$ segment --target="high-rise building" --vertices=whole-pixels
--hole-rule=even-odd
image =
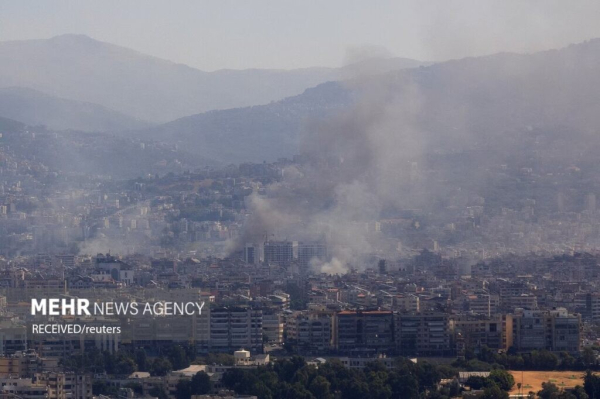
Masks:
[[[263,312],[262,325],[263,334],[267,342],[272,343],[279,344],[283,342],[284,325],[282,317],[279,311],[275,311],[270,310]]]
[[[256,244],[251,243],[247,243],[244,248],[244,261],[249,264],[257,264],[260,262],[261,256],[260,251],[260,247]]]
[[[342,311],[335,314],[333,321],[333,342],[336,350],[343,353],[371,353],[391,352],[395,350],[394,322],[394,315],[392,311]]]
[[[325,262],[328,258],[328,252],[327,245],[322,242],[299,242],[298,245],[298,263],[302,270],[306,270],[310,267],[311,261],[315,261]]]
[[[213,352],[232,352],[241,349],[245,349],[255,353],[261,353],[263,349],[263,328],[262,323],[263,313],[262,309],[255,309],[245,306],[237,307],[223,307],[210,309],[210,333],[209,350]]]
[[[449,319],[447,314],[443,313],[417,313],[413,314],[398,314],[396,320],[396,327],[395,332],[398,351],[403,355],[434,356],[442,356],[451,354],[454,350],[450,345],[450,338]]]
[[[275,264],[281,266],[289,266],[294,258],[294,248],[297,243],[290,241],[268,241],[264,243],[264,262],[270,264]]]
[[[324,354],[331,350],[332,338],[332,314],[324,312],[305,311],[294,314],[287,318],[286,326],[287,332],[287,339],[296,344],[298,349],[301,353],[314,354]]]

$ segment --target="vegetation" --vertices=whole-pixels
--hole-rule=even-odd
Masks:
[[[213,386],[209,376],[205,372],[201,371],[194,375],[191,380],[181,379],[178,383],[176,387],[176,394],[175,392],[176,399],[190,399],[192,395],[201,395],[209,393],[212,390]]]
[[[68,371],[82,371],[91,372],[96,374],[100,373],[124,375],[130,374],[136,371],[145,371],[149,372],[154,376],[165,376],[169,371],[187,368],[195,358],[195,350],[191,347],[183,345],[173,345],[165,350],[160,356],[150,360],[143,349],[139,349],[134,352],[124,351],[120,351],[115,353],[103,352],[97,349],[93,349],[76,356],[67,357],[61,360],[61,364],[64,369]]]
[[[489,371],[495,369],[526,370],[533,370],[537,371],[542,370],[579,370],[584,371],[588,369],[596,370],[600,365],[596,362],[594,353],[592,348],[585,348],[580,357],[574,357],[567,352],[563,352],[558,355],[546,350],[534,351],[528,354],[520,354],[511,349],[506,353],[499,353],[485,346],[483,346],[476,355],[471,349],[466,351],[464,360],[458,360],[453,363],[453,366],[468,371]]]
[[[456,369],[436,366],[425,362],[416,364],[404,358],[397,359],[393,369],[389,370],[380,362],[369,363],[363,370],[347,369],[341,362],[334,360],[318,367],[307,365],[302,357],[294,357],[254,369],[230,369],[224,373],[222,382],[224,386],[241,394],[255,395],[262,399],[291,398],[313,399],[356,398],[374,398],[383,399],[399,397],[408,399],[425,397],[438,398],[448,398],[458,393],[461,389],[456,382],[449,387],[438,390],[437,385],[441,378],[453,378],[458,374]]]

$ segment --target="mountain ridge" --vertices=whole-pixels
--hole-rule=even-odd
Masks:
[[[42,125],[52,130],[77,130],[85,132],[106,131],[110,132],[142,128],[150,126],[147,122],[141,121],[129,116],[96,104],[71,100],[55,97],[33,89],[14,86],[10,87],[0,88],[0,115],[19,121],[31,126]]]
[[[225,109],[264,104],[302,93],[305,89],[340,77],[342,72],[335,69],[313,68],[298,70],[223,70],[207,72],[109,43],[98,41],[87,36],[67,34],[48,39],[0,42],[0,87],[14,86],[31,88],[53,96],[78,101],[94,103],[141,120],[164,123],[182,117],[216,109]],[[419,61],[405,60],[406,66],[423,64]]]
[[[459,143],[464,146],[468,141],[490,139],[498,141],[502,132],[550,128],[565,126],[583,134],[592,134],[600,123],[600,117],[596,109],[599,104],[600,79],[595,72],[600,65],[600,40],[596,39],[558,49],[528,54],[503,53],[481,57],[473,57],[377,75],[370,75],[343,83],[333,82],[321,84],[300,94],[267,105],[218,111],[194,115],[134,133],[177,142],[191,150],[217,157],[222,155],[228,163],[273,161],[281,156],[290,156],[298,153],[301,136],[314,122],[349,109],[360,96],[361,91],[372,92],[377,87],[382,88],[397,101],[409,103],[418,98],[418,104],[414,117],[418,130],[439,148],[452,148]]]

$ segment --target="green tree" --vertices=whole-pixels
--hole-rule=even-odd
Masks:
[[[456,379],[455,379],[450,383],[449,388],[449,396],[451,397],[455,397],[459,396],[462,389],[461,390],[461,386],[458,380]]]
[[[330,391],[331,385],[325,377],[321,376],[318,376],[313,379],[308,388],[313,395],[316,399],[329,399],[334,398]]]
[[[368,384],[362,380],[352,380],[347,386],[346,390],[342,391],[344,398],[351,399],[361,399],[370,397]]]
[[[190,362],[184,349],[178,345],[174,345],[169,351],[168,355],[168,359],[172,365],[174,370],[180,370],[189,367]]]
[[[168,395],[165,391],[163,387],[156,385],[149,390],[149,395],[155,397],[159,399],[169,399]]]
[[[249,392],[253,395],[255,395],[259,398],[264,399],[272,399],[272,393],[268,387],[262,382],[260,381],[256,381]]]
[[[109,394],[109,387],[105,380],[94,380],[92,384],[92,393],[95,395],[105,395]]]
[[[585,372],[584,381],[584,389],[587,395],[591,398],[600,398],[600,377],[594,374],[589,370]]]
[[[417,378],[418,376],[420,386],[425,388],[434,386],[440,381],[441,377],[435,365],[428,363],[421,363],[417,365]]]
[[[553,399],[559,394],[559,390],[557,386],[554,384],[550,382],[546,382],[542,383],[542,390],[538,391],[538,396],[542,399]]]
[[[128,375],[136,371],[137,367],[137,365],[135,361],[131,358],[127,357],[121,357],[123,358],[119,359],[115,365],[115,373],[117,374]]]
[[[531,354],[531,362],[534,367],[539,370],[555,370],[558,364],[559,360],[557,356],[551,352],[547,350],[540,351],[533,351]]]
[[[491,371],[488,378],[496,384],[501,389],[505,391],[510,391],[515,383],[514,377],[508,372],[504,370],[497,369]]]
[[[481,397],[481,399],[508,399],[509,397],[508,392],[504,391],[494,384],[492,384],[492,386],[485,388]]]
[[[567,352],[561,352],[560,355],[560,368],[564,370],[573,370],[575,365],[575,358],[572,356]]]
[[[592,348],[590,347],[585,347],[582,352],[581,355],[581,359],[585,366],[592,366],[596,364],[596,357],[594,352]]]
[[[175,394],[176,399],[190,399],[192,394],[191,388],[191,384],[190,380],[182,379],[177,382]]]
[[[172,365],[171,365],[170,361],[162,357],[161,357],[154,359],[153,363],[152,361],[151,371],[150,371],[153,376],[164,376],[173,369]]]
[[[471,376],[466,380],[465,384],[474,390],[479,390],[489,385],[489,381],[485,377],[479,376]]]
[[[589,399],[589,397],[585,390],[582,386],[578,385],[574,387],[571,392],[572,392],[576,399]]]
[[[418,379],[414,375],[405,373],[398,372],[391,375],[389,381],[392,389],[393,397],[412,399],[419,397],[419,388]]]
[[[137,364],[137,369],[140,371],[148,371],[150,367],[145,350],[143,349],[137,349],[134,355],[136,364]]]
[[[209,375],[205,371],[200,371],[193,376],[191,380],[191,393],[194,395],[201,395],[208,394],[212,390],[213,386],[212,382]]]

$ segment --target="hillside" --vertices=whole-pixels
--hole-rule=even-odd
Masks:
[[[26,127],[23,123],[8,118],[2,117],[0,115],[0,133],[11,132],[17,132],[22,130]]]
[[[96,104],[70,100],[54,97],[35,90],[19,87],[10,87],[8,88],[0,88],[0,115],[23,122],[28,125],[43,125],[55,130],[104,131],[115,131],[144,128],[149,124]]]
[[[419,132],[418,138],[429,151],[459,151],[479,145],[493,146],[500,159],[525,136],[516,137],[514,142],[507,139],[520,132],[540,131],[557,139],[567,140],[568,136],[584,135],[592,140],[587,143],[600,142],[597,132],[600,125],[600,115],[597,111],[600,101],[600,77],[596,72],[600,64],[600,40],[594,40],[561,49],[531,54],[499,54],[491,56],[458,60],[349,81],[345,83],[326,83],[297,96],[263,106],[211,112],[185,118],[135,133],[139,135],[177,141],[191,151],[229,162],[273,160],[279,157],[298,153],[303,131],[311,131],[310,124],[326,115],[332,115],[354,103],[368,102],[385,108],[391,104],[409,104],[411,129]],[[403,124],[402,120],[394,122],[400,130]],[[574,155],[566,151],[560,157]]]
[[[34,89],[61,98],[98,104],[110,109],[150,122],[167,122],[185,116],[216,109],[224,109],[264,104],[302,93],[307,88],[348,75],[351,71],[347,69],[315,68],[292,70],[226,70],[207,72],[140,53],[129,49],[98,41],[83,35],[64,35],[45,40],[36,40],[0,42],[0,87],[24,87]],[[421,63],[404,59],[383,60],[377,70],[404,67],[413,67]]]

